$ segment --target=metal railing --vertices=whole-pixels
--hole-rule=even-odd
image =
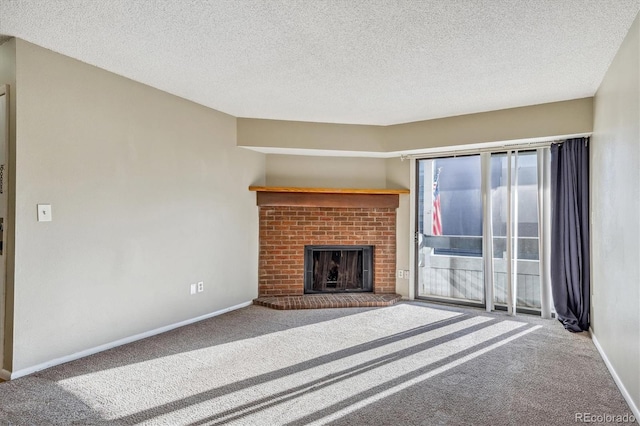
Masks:
[[[437,297],[457,299],[473,302],[482,302],[484,298],[484,281],[482,251],[482,237],[432,236],[425,236],[420,242],[418,278],[418,295],[425,297]],[[517,290],[517,306],[532,309],[540,309],[540,290],[538,252],[538,238],[523,237],[518,239],[518,251],[527,257],[518,259]],[[502,237],[494,237],[494,303],[507,304],[507,287],[506,260],[503,259],[503,252],[506,248],[506,239]],[[470,254],[478,251],[477,255]]]

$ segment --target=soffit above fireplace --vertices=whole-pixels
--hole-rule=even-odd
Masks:
[[[369,189],[337,188],[315,188],[281,187],[250,186],[248,190],[257,192],[257,206],[288,206],[311,207],[342,207],[397,208],[399,204],[399,194],[409,194],[409,189]]]

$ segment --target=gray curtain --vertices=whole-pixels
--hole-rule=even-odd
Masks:
[[[554,304],[558,318],[568,331],[578,332],[589,329],[590,294],[589,209],[588,138],[567,139],[564,143],[551,145],[551,198],[552,202],[551,223],[551,285]]]

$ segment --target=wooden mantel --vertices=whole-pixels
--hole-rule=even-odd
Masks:
[[[275,192],[298,193],[311,193],[334,194],[338,193],[343,194],[407,194],[411,191],[407,189],[370,189],[366,188],[362,189],[344,188],[313,188],[291,187],[278,187],[256,186],[249,186],[249,191],[264,192]]]
[[[338,207],[395,208],[399,207],[399,194],[409,194],[409,189],[363,189],[341,188],[315,188],[281,187],[250,186],[248,190],[257,192],[257,206],[288,206],[311,207]]]

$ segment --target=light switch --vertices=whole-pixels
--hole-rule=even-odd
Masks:
[[[39,204],[37,205],[38,211],[38,221],[41,222],[47,222],[52,221],[52,212],[51,205],[49,204]]]

